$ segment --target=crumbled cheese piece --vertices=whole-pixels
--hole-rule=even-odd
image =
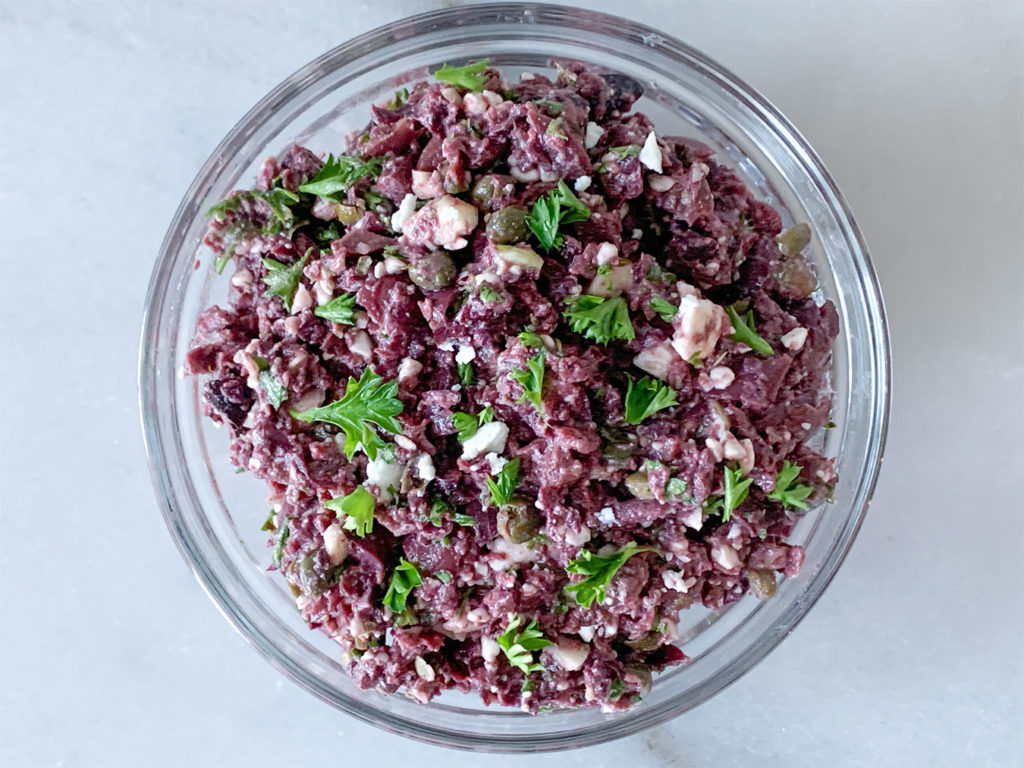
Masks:
[[[435,678],[435,672],[432,666],[421,657],[417,655],[414,659],[414,667],[417,674],[420,678],[427,682],[432,682]]]
[[[672,342],[672,346],[680,357],[688,361],[696,355],[698,359],[705,359],[711,356],[722,334],[731,328],[727,316],[720,306],[706,299],[699,299],[690,294],[681,298],[677,315],[673,320],[675,330]]]
[[[588,174],[577,178],[574,184],[574,188],[576,192],[582,192],[586,190],[590,187],[592,180]]]
[[[498,536],[491,543],[491,567],[493,571],[504,571],[510,563],[525,563],[534,562],[538,556],[538,552],[525,544],[516,544],[508,541],[502,537]]]
[[[423,453],[417,460],[416,465],[416,469],[419,476],[424,482],[430,482],[436,478],[436,470],[432,458],[429,454]]]
[[[456,106],[461,107],[463,104],[463,99],[457,88],[449,86],[442,89],[441,92],[442,97]]]
[[[475,348],[470,345],[460,345],[454,359],[457,364],[464,364],[469,363],[476,359],[476,353]]]
[[[633,264],[626,259],[622,262],[608,267],[607,274],[598,274],[587,286],[586,293],[591,295],[602,296],[607,298],[617,296],[634,285]]]
[[[463,460],[471,461],[481,455],[489,452],[500,453],[504,452],[509,430],[505,423],[498,421],[492,421],[479,427],[476,433],[463,443],[463,451],[461,456]]]
[[[676,571],[664,571],[662,574],[662,580],[666,588],[679,592],[686,593],[688,589],[697,580],[693,579],[688,580],[682,572]]]
[[[672,177],[660,175],[650,175],[648,182],[651,189],[657,192],[666,192],[674,186],[676,182]]]
[[[807,328],[801,327],[797,327],[780,337],[781,342],[790,352],[797,352],[802,349],[808,336],[808,332]]]
[[[576,632],[583,641],[588,643],[592,641],[595,635],[595,626],[583,626]]]
[[[714,562],[719,565],[722,569],[731,571],[738,570],[741,564],[737,552],[729,545],[722,544],[712,547],[711,557]]]
[[[534,79],[535,77],[534,73],[525,72],[520,75],[520,81],[529,81]]]
[[[585,524],[578,533],[566,530],[564,538],[565,542],[573,546],[581,547],[590,541],[591,537],[591,531]]]
[[[377,262],[374,266],[373,274],[375,278],[379,279],[385,276],[386,272],[385,266],[383,262]]]
[[[619,253],[618,249],[614,244],[607,242],[602,242],[599,246],[595,255],[595,260],[598,265],[605,265],[617,259]]]
[[[605,130],[595,122],[590,121],[587,124],[585,136],[585,147],[588,149],[595,147],[603,135]]]
[[[295,292],[291,305],[291,314],[297,314],[313,305],[313,297],[305,286],[301,282]]]
[[[658,344],[644,349],[634,357],[633,364],[645,372],[655,377],[663,380],[667,379],[670,367],[678,358],[670,342],[665,341]]]
[[[239,287],[250,284],[253,280],[252,274],[249,270],[242,268],[237,271],[231,278],[231,284],[237,287]]]
[[[489,472],[492,476],[498,474],[508,462],[508,460],[494,452],[490,452],[485,455],[485,458],[489,466]]]
[[[379,457],[367,463],[367,483],[376,486],[381,492],[381,497],[390,501],[392,489],[397,489],[400,485],[405,468],[401,463],[389,463],[383,457]]]
[[[389,255],[384,258],[383,265],[386,274],[397,274],[408,268],[407,263],[402,259],[396,256]]]
[[[733,370],[726,366],[716,366],[709,371],[708,374],[712,387],[716,389],[724,389],[731,385],[735,379],[735,374]]]
[[[579,670],[585,662],[589,654],[589,647],[582,643],[567,639],[563,639],[558,643],[545,648],[545,653],[549,654],[562,669],[571,672]]]
[[[645,166],[656,173],[661,174],[663,170],[661,150],[657,142],[657,137],[652,130],[648,135],[642,148],[639,155],[639,161]]]
[[[438,344],[437,348],[444,351],[454,351],[455,347],[455,341],[446,341]]]
[[[498,657],[501,651],[500,647],[494,639],[485,636],[481,638],[481,654],[486,664],[493,664]]]
[[[350,351],[368,360],[372,359],[373,350],[372,343],[369,335],[364,330],[360,330],[353,334],[348,346]]]
[[[349,547],[347,538],[340,524],[336,521],[330,524],[323,532],[324,547],[330,559],[332,565],[339,565],[347,556]]]
[[[599,510],[595,515],[597,520],[604,525],[613,525],[617,522],[614,511],[610,505]]]
[[[804,431],[808,431],[812,428],[812,424],[809,422],[801,422],[800,426]]]
[[[391,226],[394,231],[400,233],[402,232],[405,221],[416,212],[416,208],[417,198],[415,194],[409,193],[404,196],[399,206],[397,211],[392,215]]]
[[[510,168],[510,174],[518,181],[525,183],[530,183],[538,181],[541,176],[539,169],[535,167],[523,170],[513,165]]]
[[[398,368],[397,377],[399,381],[404,381],[414,377],[420,373],[423,369],[423,364],[412,358],[404,358]]]
[[[415,451],[417,447],[416,443],[404,435],[400,434],[395,436],[395,440],[396,444],[405,449],[411,451]]]
[[[484,97],[482,93],[470,92],[463,97],[463,107],[467,114],[474,115],[478,115],[484,113],[489,106],[487,101]]]

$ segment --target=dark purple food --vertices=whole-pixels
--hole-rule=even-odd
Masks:
[[[238,191],[213,208],[208,237],[219,270],[233,264],[227,308],[211,307],[201,314],[185,370],[205,375],[204,412],[230,430],[232,461],[270,484],[273,511],[267,522],[275,567],[287,578],[306,621],[335,639],[357,684],[424,701],[451,687],[532,712],[554,707],[627,708],[649,690],[652,673],[687,660],[675,643],[680,611],[697,604],[716,610],[746,594],[771,598],[779,575],[797,575],[804,551],[786,541],[801,513],[828,496],[836,480],[832,463],[805,442],[829,420],[827,374],[838,321],[833,304],[816,299],[816,279],[801,253],[811,236],[805,224],[790,229],[699,141],[658,135],[646,115],[630,112],[643,87],[630,78],[562,60],[555,81],[538,74],[511,85],[483,62],[437,72],[438,81],[399,92],[337,156],[321,157],[298,145],[266,161],[254,190]]]

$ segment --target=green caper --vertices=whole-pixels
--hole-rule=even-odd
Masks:
[[[650,668],[645,665],[637,663],[629,663],[623,666],[623,676],[626,681],[634,681],[638,684],[639,694],[644,695],[649,691],[652,683],[652,676]]]
[[[505,244],[515,243],[526,239],[529,234],[526,219],[528,212],[525,207],[512,205],[502,208],[490,215],[486,227],[487,234],[494,243]]]
[[[323,580],[320,574],[315,570],[315,559],[313,553],[308,553],[298,563],[297,570],[299,583],[303,592],[309,595],[315,595],[321,593],[323,586]]]
[[[440,290],[450,285],[455,277],[456,271],[454,263],[449,255],[443,251],[437,250],[423,256],[415,257],[410,263],[408,271],[410,281],[425,290],[433,291]]]
[[[353,205],[339,204],[336,207],[338,221],[347,226],[355,223],[362,217],[363,213],[360,209]]]
[[[774,595],[776,588],[776,581],[774,572],[769,569],[748,569],[746,574],[752,593],[759,599],[768,599]]]
[[[484,208],[488,207],[492,199],[499,194],[501,187],[500,179],[492,175],[482,176],[475,184],[472,193],[472,198],[475,204]]]
[[[774,271],[774,275],[785,295],[795,298],[807,298],[817,287],[817,280],[804,258],[800,255],[792,255],[778,263]]]
[[[648,473],[644,471],[638,471],[628,475],[625,479],[626,488],[637,498],[642,499],[649,499],[653,498],[653,494],[650,488],[649,483]]]
[[[531,503],[520,497],[513,497],[508,503],[499,510],[497,517],[497,526],[499,534],[511,543],[520,544],[526,543],[539,533],[543,521],[539,513]]]
[[[788,255],[794,255],[798,254],[810,243],[811,237],[811,232],[808,224],[802,222],[786,230],[777,236],[776,239],[783,254]]]
[[[634,649],[647,652],[653,651],[662,646],[663,642],[662,636],[659,632],[653,631],[636,640],[626,640],[625,644]]]

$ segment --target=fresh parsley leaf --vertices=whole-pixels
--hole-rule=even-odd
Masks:
[[[544,343],[539,334],[532,331],[525,330],[517,335],[520,342],[524,347],[533,348],[544,348]]]
[[[556,117],[549,122],[546,128],[545,133],[549,135],[564,139],[568,137],[562,132],[563,118],[561,117]]]
[[[639,145],[624,145],[622,146],[618,146],[610,147],[607,152],[619,158],[636,157],[640,156],[641,148]]]
[[[650,301],[649,306],[660,318],[666,322],[671,322],[678,312],[678,306],[673,304],[658,296],[654,296]]]
[[[453,576],[450,571],[444,570],[439,570],[433,574],[438,580],[445,584],[449,584],[453,580]]]
[[[317,316],[338,324],[349,325],[354,325],[354,309],[356,298],[355,294],[349,293],[343,293],[325,304],[314,308],[313,312]]]
[[[365,161],[358,157],[352,156],[329,154],[323,166],[312,179],[299,186],[299,191],[315,195],[338,202],[343,202],[337,195],[347,191],[362,179],[379,176],[383,165],[383,158],[372,158]]]
[[[289,190],[274,185],[270,190],[253,190],[249,193],[255,198],[262,200],[270,207],[273,219],[268,224],[267,229],[268,233],[276,233],[295,226],[295,217],[289,205],[299,202],[300,197]]]
[[[453,515],[454,521],[457,525],[467,527],[475,527],[477,524],[477,520],[472,516],[464,513],[456,512]]]
[[[360,485],[353,492],[341,497],[337,497],[324,502],[323,506],[327,509],[346,516],[342,525],[345,530],[351,531],[362,538],[373,529],[375,504],[374,497],[364,486]]]
[[[370,459],[376,459],[379,450],[384,448],[383,442],[369,425],[374,424],[390,433],[397,434],[401,433],[401,426],[394,417],[401,413],[404,406],[396,396],[398,387],[397,382],[387,382],[367,366],[358,381],[349,376],[344,397],[325,406],[311,408],[302,412],[290,411],[292,417],[305,422],[322,421],[340,427],[346,434],[345,454],[350,461],[360,444]]]
[[[725,310],[735,331],[729,338],[734,341],[745,344],[756,352],[766,355],[773,355],[774,351],[768,342],[756,334],[754,324],[753,310],[748,310],[742,319],[734,306],[726,306]]]
[[[399,565],[394,570],[390,584],[384,598],[384,604],[390,608],[395,615],[402,614],[406,609],[408,597],[414,588],[422,584],[422,577],[414,564],[401,557]]]
[[[366,203],[368,208],[374,209],[382,203],[384,202],[385,198],[381,195],[371,190],[367,190],[362,196]],[[385,252],[389,248],[393,246],[385,246]]]
[[[402,87],[396,91],[391,102],[389,102],[386,108],[392,110],[404,105],[408,101],[410,93],[407,87]]]
[[[684,495],[687,489],[687,482],[681,478],[670,478],[665,487],[665,495],[671,498],[673,498]]]
[[[629,380],[624,403],[624,419],[627,424],[639,424],[644,420],[658,411],[677,405],[676,394],[672,388],[660,381],[649,376],[645,376],[637,381]]]
[[[301,259],[293,264],[287,265],[268,257],[261,259],[266,272],[262,279],[267,286],[266,296],[276,295],[282,299],[286,307],[290,310],[291,304],[302,277],[302,271],[309,257],[308,251]]]
[[[267,519],[261,527],[261,530],[266,531],[273,531],[277,529],[274,523],[275,513],[272,509],[268,515]]]
[[[285,547],[290,534],[290,529],[286,518],[280,530],[277,542],[272,558],[275,566],[280,567],[282,562]]]
[[[556,187],[536,201],[526,219],[526,224],[543,248],[549,251],[553,248],[560,247],[564,241],[558,230],[563,225],[589,219],[591,212],[575,195],[561,179]]]
[[[752,478],[742,478],[742,470],[738,468],[726,468],[724,475],[724,493],[721,507],[722,521],[727,522],[731,517],[732,512],[746,499],[752,482]]]
[[[475,373],[471,362],[465,362],[463,363],[457,363],[457,371],[460,382],[463,386],[471,386],[475,381]]]
[[[460,67],[452,67],[446,64],[432,74],[437,81],[445,82],[472,91],[481,91],[487,79],[484,73],[489,64],[489,59],[483,59],[479,61],[472,62]]]
[[[492,406],[486,406],[480,413],[478,416],[478,422],[481,426],[494,420],[494,411]]]
[[[315,230],[313,237],[320,245],[325,246],[338,239],[342,236],[338,229],[338,222],[332,220],[330,223]]]
[[[520,629],[523,618],[519,615],[515,615],[506,628],[505,632],[494,638],[511,665],[528,675],[533,672],[542,671],[544,667],[539,662],[535,662],[533,652],[538,651],[553,643],[544,637],[535,619]]]
[[[797,482],[797,478],[802,470],[802,466],[791,463],[787,460],[783,462],[783,467],[777,474],[775,486],[771,492],[766,494],[766,498],[781,502],[787,507],[805,510],[809,508],[805,500],[813,491],[813,487]]]
[[[502,298],[501,294],[493,287],[489,283],[485,282],[480,284],[478,291],[481,300],[491,303],[501,302]]]
[[[540,411],[543,395],[543,386],[545,370],[545,357],[543,351],[535,357],[527,361],[527,370],[515,369],[508,374],[523,387],[523,393],[517,401],[521,403],[528,400]]]
[[[568,573],[585,575],[584,579],[567,585],[564,590],[573,595],[577,603],[588,609],[596,602],[600,603],[604,600],[608,587],[615,575],[628,559],[641,552],[658,552],[654,546],[639,546],[632,541],[615,553],[607,556],[600,556],[584,549],[581,557],[571,561],[566,569]]]
[[[563,104],[557,101],[545,99],[536,99],[531,102],[539,107],[544,108],[551,117],[558,117],[563,110]]]
[[[440,527],[443,522],[442,515],[446,512],[451,512],[452,508],[446,501],[440,498],[436,498],[432,504],[431,508],[425,519],[434,525]],[[421,518],[424,516],[421,513]]]
[[[475,435],[479,427],[477,417],[464,412],[453,412],[453,420],[456,430],[457,438],[461,444]]]
[[[613,339],[632,340],[636,336],[629,317],[628,308],[624,299],[620,297],[611,298],[582,294],[567,299],[568,309],[563,313],[571,329],[599,343],[606,344]]]
[[[667,283],[673,284],[678,280],[675,274],[665,269],[656,263],[652,263],[647,272],[646,278],[652,282]]]
[[[259,382],[261,387],[266,395],[268,400],[276,410],[289,396],[287,388],[268,370],[262,370],[259,375]]]
[[[620,698],[625,689],[625,684],[622,679],[616,678],[611,683],[609,687],[609,693],[608,695],[609,701],[614,701]]]
[[[520,458],[516,457],[506,463],[496,476],[486,478],[486,482],[491,494],[491,500],[497,507],[501,507],[508,503],[515,491],[520,479]]]

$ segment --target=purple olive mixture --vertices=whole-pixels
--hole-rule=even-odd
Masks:
[[[687,660],[677,645],[679,612],[697,603],[715,610],[744,596],[771,597],[779,574],[797,575],[804,550],[785,542],[803,511],[828,497],[836,480],[833,463],[805,442],[828,422],[831,400],[826,378],[839,321],[833,303],[814,298],[817,282],[801,253],[811,237],[806,224],[789,228],[699,141],[658,134],[647,116],[630,111],[643,88],[631,78],[570,61],[556,61],[557,77],[529,74],[513,85],[483,61],[436,71],[435,81],[400,90],[337,155],[320,156],[298,145],[265,162],[254,189],[235,192],[213,208],[206,242],[217,255],[216,269],[232,268],[227,305],[202,312],[185,371],[204,375],[205,414],[230,428],[232,461],[270,484],[272,512],[266,523],[275,567],[288,580],[304,618],[339,643],[342,659],[358,684],[427,701],[447,689],[477,692],[484,700],[535,712],[564,707],[627,708],[650,690],[652,673]]]

